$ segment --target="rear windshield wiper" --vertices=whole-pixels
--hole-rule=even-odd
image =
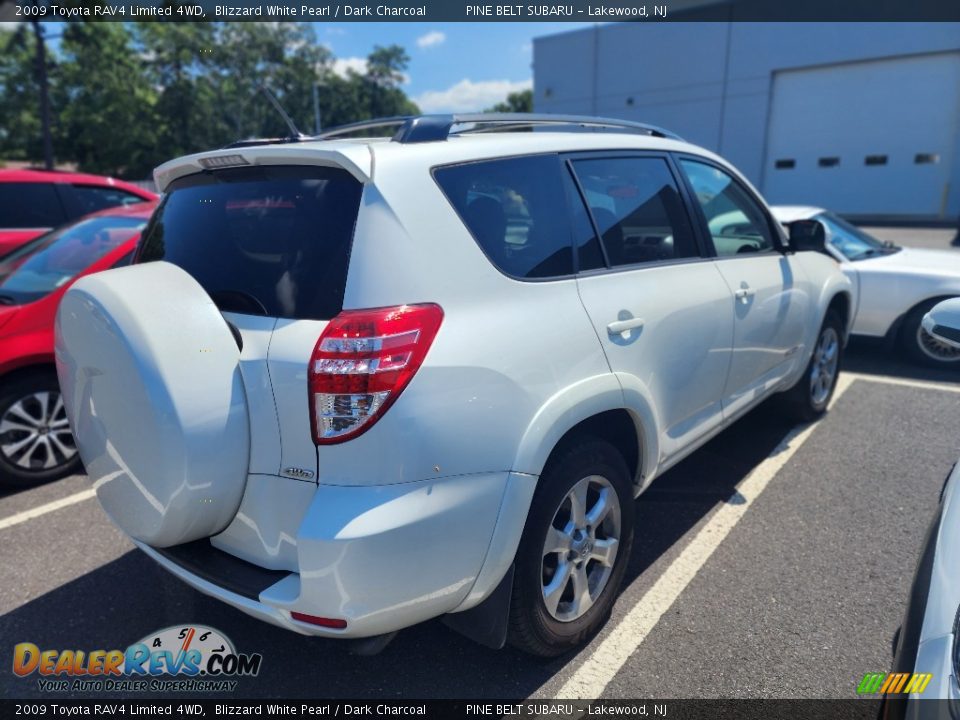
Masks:
[[[261,301],[249,293],[243,291],[229,290],[217,290],[209,293],[210,297],[221,312],[234,312],[245,314],[268,316],[268,311]]]
[[[0,294],[0,304],[5,305],[13,305],[18,304],[16,298],[12,296]]]

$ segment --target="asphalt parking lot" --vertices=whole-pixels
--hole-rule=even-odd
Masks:
[[[817,425],[787,425],[768,402],[660,478],[636,503],[636,539],[624,589],[604,630],[582,652],[550,661],[535,660],[509,649],[494,651],[478,647],[435,620],[402,632],[381,654],[371,657],[351,656],[342,644],[304,637],[263,624],[196,592],[160,570],[106,520],[82,476],[0,497],[0,540],[4,547],[0,588],[0,653],[12,653],[13,644],[29,641],[43,648],[122,648],[156,630],[181,623],[199,623],[221,629],[242,652],[263,653],[261,674],[240,680],[239,697],[422,698],[851,698],[864,673],[890,670],[890,642],[900,622],[919,549],[946,474],[960,455],[960,376],[908,367],[873,343],[855,342],[848,351],[843,375],[830,412]],[[8,657],[0,663],[0,694],[6,697],[51,697],[39,691],[36,678],[15,678]]]

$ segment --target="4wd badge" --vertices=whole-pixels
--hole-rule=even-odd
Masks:
[[[312,479],[314,476],[314,472],[310,470],[293,467],[288,467],[283,470],[281,474],[298,479]]]

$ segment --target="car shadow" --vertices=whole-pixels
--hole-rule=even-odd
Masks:
[[[180,583],[138,551],[133,551],[0,617],[0,636],[8,639],[8,651],[18,642],[31,642],[43,649],[121,649],[165,627],[187,623],[213,626],[231,639],[240,653],[260,652],[264,658],[259,676],[240,679],[235,694],[243,697],[416,698],[527,698],[571,661],[571,655],[547,661],[530,657],[509,648],[497,651],[478,646],[435,620],[401,632],[380,654],[370,657],[352,655],[345,643],[301,636],[257,621]],[[791,427],[767,402],[654,482],[635,504],[637,532],[625,584],[637,579],[710,511],[729,499],[736,503],[735,485],[773,451]],[[54,697],[39,690],[36,674],[20,679],[6,666],[0,673],[0,693],[8,697]],[[111,697],[110,692],[78,693],[74,696]]]
[[[854,337],[849,344],[844,357],[844,370],[865,375],[883,375],[912,380],[935,382],[960,383],[960,366],[955,370],[944,370],[925,367],[908,361],[894,348],[888,348],[884,341],[870,338]]]

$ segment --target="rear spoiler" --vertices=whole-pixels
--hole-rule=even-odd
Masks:
[[[154,169],[154,179],[159,192],[164,192],[169,184],[180,177],[221,168],[260,165],[313,165],[344,168],[363,184],[372,179],[372,159],[371,150],[366,143],[344,143],[332,149],[328,141],[323,147],[302,144],[288,145],[271,145],[225,149],[186,156],[169,161]]]

